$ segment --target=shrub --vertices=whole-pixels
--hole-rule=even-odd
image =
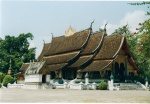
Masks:
[[[101,82],[98,87],[98,89],[103,90],[107,90],[107,86],[108,86],[106,82]]]
[[[2,85],[0,82],[0,89]]]
[[[7,87],[8,82],[9,83],[13,84],[14,82],[14,78],[9,75],[6,75],[3,80],[3,86]]]
[[[0,84],[2,82],[5,75],[4,73],[0,72]]]

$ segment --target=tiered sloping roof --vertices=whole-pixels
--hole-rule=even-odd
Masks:
[[[68,63],[60,63],[62,64],[57,64],[47,65],[48,70],[52,71],[56,71],[56,70],[64,68],[67,64],[68,66]]]
[[[91,29],[90,28],[79,32],[74,33],[74,35],[68,36],[66,37],[64,36],[52,38],[51,46],[50,47],[46,53],[45,54],[43,59],[45,60],[47,65],[48,65],[48,70],[52,71],[53,70],[57,70],[61,69],[66,66],[73,60],[77,58],[82,50],[83,50],[87,43],[91,33]]]
[[[117,35],[119,36],[108,36],[104,38],[104,40],[103,44],[101,48],[97,54],[94,59],[110,59],[114,58],[118,51],[120,50],[123,43],[123,41],[121,41],[125,38],[121,35]]]
[[[123,50],[125,54],[125,55],[129,56],[128,58],[128,62],[131,64],[134,69],[138,71],[139,70],[136,66],[132,58],[126,42],[126,38],[124,36],[120,35],[115,35],[117,36],[106,36],[104,39],[102,46],[97,54],[92,61],[90,65],[83,69],[81,72],[97,71],[99,71],[105,68],[113,62],[113,59],[114,61],[118,53],[122,48]]]
[[[51,45],[51,43],[46,43],[48,44],[44,44],[43,48],[41,53],[37,59],[38,61],[42,61],[43,57],[50,47]]]
[[[82,51],[80,56],[78,60],[69,67],[81,67],[93,58],[95,54],[94,54],[100,47],[101,46],[104,35],[104,33],[100,32],[96,33],[93,33],[95,34],[91,35],[86,46],[83,51]]]
[[[70,52],[79,50],[84,46],[88,39],[90,35],[90,29],[88,29],[78,32],[74,33],[74,35],[66,37],[65,36],[57,37],[53,38],[51,44],[51,46],[45,55],[48,56],[57,54]]]
[[[68,62],[78,55],[80,52],[81,51],[74,51],[76,52],[72,52],[65,54],[67,53],[55,55],[49,56],[44,58],[45,61],[46,59],[46,63],[47,65],[56,64]]]
[[[83,70],[80,72],[98,71],[102,70],[108,66],[116,59],[117,55],[121,49],[123,50],[126,56],[128,56],[127,61],[128,59],[129,64],[136,70],[138,70],[137,66],[135,64],[130,51],[129,50],[126,39],[125,37],[121,35],[109,36],[104,36],[104,33],[100,32],[95,33],[91,33],[91,28],[78,32],[74,33],[74,35],[68,36],[67,37],[63,36],[57,37],[53,37],[51,43],[45,44],[44,43],[43,49],[41,53],[38,58],[38,62],[31,63],[29,66],[29,63],[26,72],[26,74],[32,74],[39,73],[39,69],[40,71],[46,64],[47,71],[53,71],[62,69],[67,68],[79,68]],[[22,70],[26,66],[22,66]]]
[[[99,71],[102,69],[103,69],[109,65],[113,60],[96,60],[92,62],[87,68],[83,69],[82,73],[83,72],[86,72]]]
[[[111,60],[114,60],[114,58],[117,54],[121,48],[121,47],[123,43],[124,37],[121,35],[117,35],[119,36],[105,36],[104,39],[102,46],[97,54],[94,58],[91,64],[84,69],[83,68],[82,72],[93,71],[99,71],[103,69],[108,66],[111,62],[114,62]]]

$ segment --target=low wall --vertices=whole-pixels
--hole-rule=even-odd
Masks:
[[[15,84],[17,83],[12,84],[8,83],[7,86],[7,88],[23,88],[24,86],[24,84]]]
[[[42,82],[42,75],[40,74],[35,74],[33,75],[25,75],[25,83],[28,82]]]

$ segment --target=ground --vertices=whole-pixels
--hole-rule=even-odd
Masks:
[[[60,89],[40,89],[36,90],[22,89],[0,89],[0,103],[39,103],[150,103],[150,91],[113,91],[91,90],[78,90]]]

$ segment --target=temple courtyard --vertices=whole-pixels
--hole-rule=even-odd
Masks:
[[[60,89],[40,89],[36,90],[22,89],[0,89],[0,103],[150,103],[150,91],[137,91],[133,90],[129,91],[112,91],[106,90],[108,91],[100,90],[78,90]]]

